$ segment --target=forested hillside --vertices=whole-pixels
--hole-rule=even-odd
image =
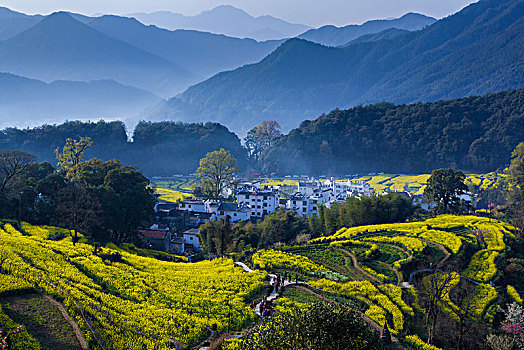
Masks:
[[[132,135],[134,142],[128,142],[125,126],[122,122],[108,122],[100,121],[96,123],[69,122],[59,125],[46,125],[32,129],[24,129],[8,128],[0,131],[0,149],[14,149],[23,150],[35,155],[39,161],[48,161],[56,165],[54,150],[63,146],[66,138],[91,137],[95,146],[86,152],[87,158],[96,157],[103,160],[118,159],[127,165],[136,165],[148,176],[159,175],[188,174],[194,172],[198,165],[199,160],[204,157],[206,153],[221,148],[228,149],[239,161],[239,166],[245,166],[246,152],[241,146],[239,138],[223,126],[215,123],[197,124],[187,124],[171,122],[154,123],[142,122],[137,125]]]
[[[344,174],[366,171],[377,171],[407,173],[419,173],[442,167],[451,167],[480,172],[491,171],[509,164],[509,155],[516,145],[524,139],[524,89],[491,94],[481,97],[473,97],[430,103],[419,103],[408,105],[398,105],[383,103],[344,110],[336,110],[313,121],[305,121],[262,155],[263,168],[268,172],[286,173],[331,174]]]
[[[389,103],[361,106],[346,110],[336,110],[313,121],[304,121],[300,126],[281,138],[271,147],[263,152],[258,164],[266,174],[274,172],[280,174],[343,175],[356,172],[381,171],[395,173],[425,173],[440,167],[453,167],[475,172],[489,172],[505,166],[513,149],[524,137],[524,88],[484,96],[409,105],[396,105]],[[20,149],[36,155],[39,160],[55,163],[54,149],[63,146],[66,138],[91,137],[95,145],[86,155],[104,160],[119,159],[125,164],[136,165],[149,176],[159,175],[188,174],[194,172],[200,159],[207,153],[222,148],[229,150],[238,161],[241,171],[247,167],[247,151],[241,144],[239,137],[218,123],[140,122],[129,136],[133,142],[128,141],[125,125],[121,122],[100,122],[94,123],[70,122],[59,125],[46,125],[32,129],[8,128],[0,131],[0,149]]]
[[[393,39],[360,43],[342,48],[327,47],[298,39],[289,40],[259,63],[243,67],[231,72],[221,73],[206,81],[192,87],[179,97],[171,99],[157,114],[164,118],[191,121],[211,120],[223,123],[234,131],[245,132],[263,120],[277,120],[285,131],[297,126],[299,122],[335,108],[347,108],[355,105],[381,102],[404,103],[422,102],[484,94],[511,88],[521,88],[524,84],[524,59],[521,51],[524,46],[524,0],[482,0],[449,17],[445,18],[422,30],[399,36]]]

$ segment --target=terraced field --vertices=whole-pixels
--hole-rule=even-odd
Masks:
[[[92,246],[84,243],[73,245],[69,230],[23,224],[20,231],[10,223],[2,222],[0,226],[0,296],[13,295],[22,295],[36,290],[63,300],[68,312],[76,319],[92,349],[169,349],[195,345],[208,337],[212,326],[220,333],[227,329],[243,329],[257,318],[249,306],[251,299],[262,287],[265,274],[246,274],[229,259],[219,259],[188,264],[162,261],[117,250],[105,248],[95,252]],[[0,327],[5,327],[4,321],[0,320]],[[60,238],[56,238],[59,232],[64,233]],[[18,318],[15,322],[24,322]]]
[[[505,241],[514,239],[514,228],[502,222],[481,217],[444,215],[421,222],[365,226],[339,230],[336,234],[311,240],[305,245],[280,248],[294,260],[297,255],[315,263],[317,267],[314,271],[300,271],[307,283],[311,293],[328,293],[327,297],[335,295],[350,301],[361,308],[362,312],[377,325],[382,325],[387,321],[393,334],[400,336],[407,336],[404,325],[407,319],[415,317],[422,310],[416,301],[420,286],[429,279],[441,278],[437,269],[442,268],[457,259],[463,259],[463,250],[476,251],[467,265],[460,271],[456,271],[448,293],[463,279],[476,287],[473,303],[477,317],[492,317],[491,311],[507,292],[500,295],[497,289],[489,284],[497,270],[496,258],[506,250]],[[451,314],[459,311],[450,300],[441,305],[442,310]],[[281,266],[288,266],[284,270],[289,273],[298,272],[289,262],[281,261]],[[520,297],[513,289],[508,287],[515,299]],[[480,231],[482,234],[482,241],[477,240]]]

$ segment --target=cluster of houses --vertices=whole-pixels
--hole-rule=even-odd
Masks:
[[[291,211],[298,215],[308,217],[312,215],[318,215],[318,211],[321,206],[329,207],[334,203],[344,203],[348,197],[368,197],[381,194],[373,191],[369,184],[356,181],[337,181],[332,178],[323,180],[315,180],[308,182],[299,182],[297,191],[287,199],[280,198],[280,186],[261,186],[259,182],[247,182],[241,183],[236,195],[236,202],[226,202],[209,199],[191,198],[185,199],[175,203],[158,203],[155,208],[157,224],[148,229],[140,230],[140,234],[146,245],[153,249],[175,253],[189,255],[200,251],[198,229],[204,222],[226,219],[230,222],[245,221],[250,220],[255,223],[259,219],[280,209]],[[427,210],[431,208],[431,204],[424,203],[421,195],[413,195],[408,192],[401,192],[415,203]],[[472,197],[465,195],[464,199],[472,201]],[[173,231],[182,233],[176,236]]]

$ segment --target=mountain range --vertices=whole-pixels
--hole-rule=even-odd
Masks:
[[[75,13],[61,12],[46,16],[38,15],[28,15],[0,7],[0,71],[5,73],[0,80],[5,89],[0,92],[0,100],[4,101],[0,109],[0,117],[4,126],[15,119],[17,125],[33,125],[40,117],[42,122],[78,118],[124,118],[135,122],[142,110],[148,111],[163,98],[169,98],[183,91],[192,84],[202,81],[218,73],[261,61],[282,44],[284,40],[273,40],[261,42],[251,39],[243,39],[192,30],[166,30],[153,25],[145,25],[134,18],[108,15],[93,17]],[[374,41],[403,34],[407,31],[391,28],[387,31],[361,37],[355,40]],[[205,16],[216,16],[229,12],[239,15],[242,11],[226,6],[207,12]],[[18,95],[12,95],[8,81],[14,84]],[[114,99],[110,97],[112,87],[115,91]],[[404,24],[409,18],[401,20]]]
[[[252,39],[242,39],[191,30],[178,30],[172,31],[152,26],[146,26],[134,18],[123,17],[107,15],[91,19],[87,23],[90,27],[106,35],[127,43],[163,58],[190,72],[202,80],[222,71],[234,69],[246,64],[258,62],[278,47],[283,42],[279,41],[272,41],[258,42]]]
[[[0,40],[8,39],[30,28],[38,23],[42,20],[43,16],[39,15],[32,16],[10,10],[10,9],[4,7],[0,7]]]
[[[31,16],[0,8],[0,37],[6,38],[0,44],[0,71],[48,82],[56,80],[86,81],[97,80],[114,80],[121,84],[133,86],[167,98],[180,93],[192,84],[206,79],[219,72],[237,68],[246,64],[257,62],[273,51],[282,42],[276,41],[258,42],[252,39],[241,39],[203,32],[183,30],[170,31],[153,26],[147,26],[132,18],[114,16],[90,17],[78,14],[62,12],[52,14],[48,16]]]
[[[173,30],[178,29],[188,29],[214,33],[241,38],[250,38],[261,41],[291,38],[303,33],[311,28],[305,25],[289,23],[281,19],[266,15],[267,16],[254,17],[242,10],[229,5],[223,5],[201,13],[194,16],[185,16],[181,14],[164,11],[149,13],[135,13],[127,15],[133,17],[145,24],[151,24],[159,27]]]
[[[337,27],[330,25],[321,27],[317,29],[311,29],[297,37],[327,46],[341,46],[347,44],[356,39],[363,36],[382,32],[393,28],[405,31],[415,31],[423,28],[436,22],[435,18],[429,17],[421,14],[413,13],[408,13],[403,16],[396,19],[374,20],[368,21],[360,25],[350,25],[343,27]]]
[[[44,123],[54,123],[74,119],[105,119],[126,118],[130,115],[135,115],[137,110],[142,110],[160,102],[160,98],[146,91],[133,87],[125,86],[110,80],[86,82],[56,81],[49,84],[38,80],[25,78],[5,73],[0,73],[0,127],[16,126],[21,127],[32,126]]]
[[[23,32],[0,43],[0,71],[7,72],[48,82],[56,80],[70,80],[83,81],[107,79],[112,79],[123,84],[138,87],[162,95],[172,95],[184,88],[186,82],[194,77],[190,72],[165,59],[126,43],[108,36],[76,20],[70,15],[66,13],[55,13],[41,20],[38,24]]]
[[[233,71],[220,73],[205,81],[191,87],[181,95],[171,99],[157,109],[150,118],[189,121],[209,120],[219,122],[242,134],[263,120],[277,120],[286,131],[303,121],[334,109],[385,101],[396,103],[408,103],[420,101],[430,101],[482,94],[520,87],[524,85],[524,0],[482,0],[421,30],[402,34],[389,40],[366,41],[343,47],[328,47],[301,39],[289,39],[267,57],[258,63],[242,67]]]

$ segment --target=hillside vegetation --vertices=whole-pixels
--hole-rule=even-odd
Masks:
[[[438,168],[452,167],[477,172],[489,172],[509,164],[509,155],[516,145],[524,139],[524,88],[482,96],[443,101],[405,105],[397,105],[386,103],[357,107],[346,110],[336,110],[312,121],[303,121],[299,127],[282,138],[262,155],[261,163],[267,173],[295,174],[300,173],[320,175],[343,174],[375,171],[406,173],[423,173]]]
[[[338,303],[356,306],[380,328],[386,321],[391,332],[408,343],[425,343],[414,338],[427,339],[426,331],[433,329],[435,343],[444,348],[456,347],[460,331],[469,344],[485,348],[486,327],[498,327],[498,321],[494,322],[499,305],[503,307],[512,302],[521,302],[519,294],[513,291],[524,288],[522,278],[504,268],[513,264],[522,265],[522,260],[511,258],[511,245],[515,243],[515,228],[500,221],[474,216],[442,215],[425,221],[342,228],[333,235],[316,238],[303,245],[284,246],[276,250],[260,250],[252,256],[252,262],[255,267],[307,282],[305,290]],[[307,308],[307,298],[296,293],[289,293],[287,288],[281,303],[291,302]],[[434,329],[424,321],[431,320],[433,311],[439,314],[440,321]],[[471,327],[465,331],[458,328],[467,324]],[[435,304],[436,310],[431,309],[431,298]],[[516,254],[522,259],[522,252]]]
[[[78,139],[82,137],[90,137],[94,143],[94,147],[86,152],[86,158],[96,157],[102,160],[120,159],[124,164],[137,166],[148,176],[160,175],[169,176],[176,174],[188,174],[194,172],[198,165],[199,160],[209,152],[222,148],[228,149],[238,160],[241,167],[245,167],[247,159],[245,150],[241,145],[239,138],[222,125],[214,123],[203,123],[187,124],[176,122],[141,122],[137,124],[132,134],[132,142],[128,141],[125,125],[121,122],[80,122],[76,121],[57,125],[46,125],[31,129],[24,129],[8,128],[0,131],[0,149],[14,149],[23,150],[35,155],[39,161],[46,161],[56,164],[54,150],[58,147],[62,147],[66,138]]]
[[[112,159],[116,157],[126,164],[136,165],[149,176],[168,176],[193,173],[206,153],[222,148],[229,150],[237,160],[241,172],[252,165],[267,174],[275,172],[280,175],[297,174],[340,176],[348,174],[375,172],[400,173],[424,173],[440,167],[452,167],[475,173],[489,172],[505,167],[509,161],[509,154],[524,137],[524,88],[482,96],[435,102],[400,105],[385,103],[333,111],[312,121],[306,121],[266,149],[256,164],[248,163],[247,149],[241,145],[239,137],[222,125],[216,123],[140,122],[135,128],[130,143],[123,123],[100,121],[96,123],[69,122],[58,125],[46,125],[31,129],[8,128],[0,131],[0,149],[20,149],[36,155],[38,160],[54,162],[53,151],[69,138],[91,137],[96,145],[85,154],[89,158]]]
[[[0,295],[17,295],[35,286],[39,289],[62,300],[70,312],[80,324],[93,348],[118,349],[158,349],[171,348],[175,342],[195,345],[208,336],[210,332],[205,328],[215,325],[219,332],[246,327],[255,316],[248,306],[250,296],[262,286],[263,274],[246,274],[227,259],[221,259],[190,264],[165,262],[105,248],[96,252],[93,246],[81,243],[73,246],[70,237],[57,241],[49,239],[50,234],[60,229],[23,224],[21,232],[8,223],[2,223],[0,231],[2,262],[2,277],[0,281]]]

